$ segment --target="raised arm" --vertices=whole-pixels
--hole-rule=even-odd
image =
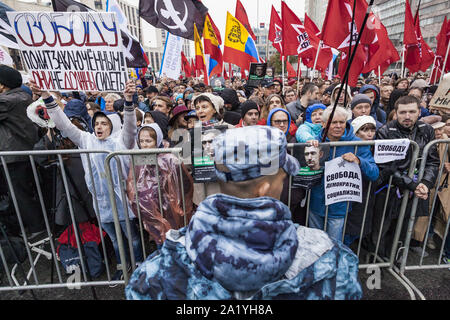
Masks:
[[[126,85],[124,93],[125,100],[124,109],[124,121],[122,130],[120,134],[123,143],[127,149],[133,149],[136,143],[137,127],[137,123],[135,109],[135,104],[133,104],[133,96],[136,90],[135,84],[133,80],[129,80]]]

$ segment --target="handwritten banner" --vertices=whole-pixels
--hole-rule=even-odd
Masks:
[[[19,45],[25,65],[32,77],[40,87],[46,90],[63,91],[97,91],[112,92],[123,91],[128,77],[125,59],[122,51],[121,36],[115,13],[95,12],[7,12],[9,21]]]

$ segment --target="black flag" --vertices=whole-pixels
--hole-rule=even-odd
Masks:
[[[157,28],[165,29],[172,34],[187,39],[194,40],[194,23],[196,24],[200,37],[202,34],[205,17],[209,9],[203,5],[199,0],[140,0],[139,5],[139,16],[152,25]]]
[[[12,33],[8,18],[6,12],[9,11],[15,11],[9,7],[1,2],[0,3],[0,45],[2,45],[9,48],[13,48],[18,49],[17,41],[16,41],[15,37]]]
[[[127,68],[147,68],[148,64],[144,58],[140,43],[136,40],[127,32],[121,29],[122,42],[124,50],[124,54],[126,58]],[[91,11],[95,12],[96,11],[83,4],[73,0],[52,0],[52,3],[54,11],[67,12],[73,12],[78,11],[82,12]]]

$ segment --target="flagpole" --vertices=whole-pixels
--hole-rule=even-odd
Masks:
[[[430,77],[428,83],[429,86],[432,81],[433,71],[435,67],[436,58],[436,54],[433,61],[432,69],[431,70]]]
[[[352,16],[352,20],[350,29],[349,50],[348,57],[349,59],[352,51],[353,29],[353,28],[355,24],[356,1],[357,0],[354,0],[353,7]],[[348,81],[348,75],[346,79],[345,78],[345,83],[344,102],[344,108],[346,108],[347,104]],[[350,60],[347,67],[351,67]],[[340,96],[339,94],[338,98],[338,100]],[[356,28],[357,30],[357,25]]]
[[[404,72],[404,58],[405,48],[403,44],[402,47],[402,60],[401,71],[400,78],[401,78],[405,77],[403,76]]]
[[[379,87],[381,84],[381,76],[380,69],[381,69],[379,64],[378,69],[379,83]]]
[[[358,35],[355,46],[353,50],[346,69],[343,80],[347,80],[349,73],[351,64],[355,56],[357,48],[366,25],[370,11],[371,6],[372,7],[374,0],[370,0],[370,2],[368,6],[368,9],[365,15],[361,29],[361,30]],[[322,141],[323,142],[325,142],[330,125],[334,115],[335,110],[337,106],[338,99],[336,99],[331,113],[325,128],[323,132]],[[343,86],[340,86],[337,97],[341,97],[340,96],[342,92]]]
[[[282,86],[284,86],[284,60],[285,58],[283,54],[282,59]]]
[[[445,57],[444,62],[441,73],[440,81],[442,81],[443,77],[445,73],[446,66],[449,53],[450,44],[450,40],[449,43],[448,43]]]
[[[297,98],[300,97],[299,87],[300,79],[300,70],[301,72],[300,65],[300,59],[298,56],[298,61],[297,76]]]
[[[320,40],[318,48],[315,59],[313,67],[313,75],[315,71],[316,70],[316,66],[319,54],[320,51],[323,43],[323,40]],[[311,80],[312,82],[312,77],[314,76],[311,76]]]

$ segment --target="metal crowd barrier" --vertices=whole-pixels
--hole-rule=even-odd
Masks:
[[[30,267],[30,272],[33,276],[34,284],[30,281],[28,276],[23,284],[18,284],[11,275],[11,271],[6,263],[4,253],[0,246],[0,260],[5,268],[10,286],[0,287],[0,291],[54,288],[67,288],[68,284],[63,279],[55,251],[55,240],[51,231],[43,198],[38,181],[34,156],[49,155],[57,157],[67,198],[72,223],[76,232],[76,241],[80,249],[77,225],[74,222],[74,215],[72,201],[68,186],[62,155],[83,154],[89,159],[88,164],[89,175],[93,181],[91,157],[100,153],[104,160],[105,178],[107,182],[119,251],[121,261],[126,261],[125,244],[122,233],[114,189],[119,187],[122,203],[128,204],[126,192],[126,183],[128,172],[133,172],[133,183],[137,192],[135,165],[156,165],[156,175],[159,175],[157,158],[159,154],[170,153],[176,156],[179,161],[180,180],[183,176],[181,166],[182,161],[182,148],[166,149],[126,150],[111,153],[99,150],[69,150],[45,151],[0,152],[0,157],[5,170],[9,189],[11,189],[11,182],[4,157],[10,155],[25,155],[29,157],[32,168],[46,226],[47,236],[46,240],[51,250],[46,256],[42,248],[35,244],[29,243],[26,236],[18,204],[13,189],[11,194],[24,241],[27,245],[27,254]],[[381,227],[375,252],[372,253],[373,261],[367,261],[359,265],[359,269],[366,269],[374,266],[385,269],[391,274],[406,288],[412,299],[415,297],[412,285],[403,274],[396,272],[396,259],[403,222],[408,201],[409,191],[404,191],[392,246],[388,260],[383,260],[378,254],[380,239],[382,232]],[[109,263],[104,240],[102,236],[102,246],[106,269],[106,279],[91,281],[84,262],[82,250],[78,249],[81,260],[81,267],[83,278],[71,286],[90,287],[110,285],[125,285],[129,282],[130,273],[123,267],[123,280],[112,281],[109,267]],[[32,252],[43,255],[52,260],[57,270],[58,283],[41,283],[35,268]],[[355,141],[351,142],[328,142],[335,158],[336,147],[347,146],[353,146],[356,154],[359,146],[373,146],[375,141]],[[145,245],[145,232],[139,207],[139,198],[136,191],[137,215],[144,259],[149,253]],[[416,142],[411,141],[412,159],[408,172],[409,177],[413,177],[419,153],[419,148]],[[359,259],[362,259],[361,239],[365,227],[369,196],[367,197],[364,212],[356,253]],[[128,245],[132,268],[131,273],[137,267],[131,241],[128,236]],[[126,233],[130,235],[130,228],[129,209],[127,204],[124,208],[124,217],[126,228]],[[382,226],[389,200],[389,191],[392,186],[392,176],[389,181],[387,196],[384,203],[381,225]],[[93,184],[92,194],[94,201],[94,206],[98,221],[99,221],[95,184]],[[158,178],[158,194],[161,213],[164,214],[161,191]],[[288,207],[291,203],[292,176],[289,181]],[[349,207],[348,204],[342,236],[343,241],[346,230]],[[181,193],[186,226],[186,212],[184,194],[183,189]],[[308,216],[309,206],[310,189],[306,198]],[[326,232],[328,214],[327,207],[325,218],[324,228]],[[118,175],[118,181],[114,182],[113,175],[114,170]],[[288,144],[288,149],[293,150],[294,144]],[[369,182],[369,193],[374,186]],[[101,222],[99,224],[100,234],[102,234]],[[309,224],[307,215],[305,223]],[[429,147],[423,153],[427,154]],[[180,187],[183,188],[183,180]]]
[[[444,170],[444,163],[449,161],[448,155],[450,139],[441,139],[439,140],[435,140],[429,143],[424,147],[422,160],[420,164],[420,168],[418,174],[418,181],[420,181],[423,177],[427,162],[426,160],[431,148],[436,145],[445,144],[443,158],[439,155],[441,161],[440,163],[438,176],[435,183],[434,194],[433,198],[431,199],[431,209],[429,213],[428,223],[424,240],[422,241],[423,245],[418,263],[412,259],[408,259],[413,231],[414,225],[416,220],[416,216],[419,198],[414,197],[410,218],[408,222],[407,234],[403,253],[400,266],[396,270],[400,277],[416,292],[420,299],[425,300],[425,296],[423,294],[405,275],[405,271],[429,270],[446,269],[450,269],[450,265],[441,262],[445,245],[445,241],[448,236],[450,221],[448,218],[446,222],[445,230],[442,236],[442,243],[439,250],[437,261],[433,261],[431,258],[425,259],[428,263],[424,263],[425,254],[425,250],[429,236],[437,201],[441,180]]]
[[[379,247],[384,224],[385,217],[389,200],[390,189],[395,186],[392,186],[392,175],[389,180],[387,194],[384,205],[381,221],[381,225],[380,230],[377,236],[377,240],[375,252],[368,252],[365,263],[359,265],[359,269],[364,269],[376,267],[379,268],[385,268],[392,275],[403,285],[410,295],[411,299],[415,298],[413,291],[405,280],[398,275],[395,271],[395,262],[398,251],[401,232],[407,206],[409,190],[403,192],[401,205],[394,236],[393,242],[388,261],[386,261],[379,256]],[[349,146],[354,146],[353,154],[356,154],[359,146],[374,146],[376,141],[338,141],[318,144],[319,146],[328,144],[332,150],[332,159],[336,158],[336,147]],[[412,160],[408,170],[408,176],[412,179],[414,173],[419,154],[419,147],[417,143],[411,140],[409,149],[412,148]],[[358,246],[355,253],[360,261],[362,257],[361,253],[362,237],[365,228],[369,197],[367,197],[365,206],[360,234],[358,238]],[[349,211],[349,202],[347,202],[347,208],[345,216],[344,226],[341,239],[343,243],[346,230]],[[308,228],[309,212],[309,202],[311,194],[311,190],[307,190],[307,208],[306,225]],[[294,146],[308,146],[308,143],[289,143],[287,147],[289,148],[292,154]],[[289,188],[288,207],[290,207],[291,201],[291,194],[292,176],[289,179]],[[328,216],[328,205],[326,207],[324,226],[324,231],[326,231]],[[370,181],[367,192],[371,192],[374,187]],[[374,258],[370,264],[370,257]]]
[[[19,263],[17,253],[12,249],[9,237],[1,226],[0,238],[10,245],[0,246],[0,266],[6,274],[9,286],[0,286],[0,291],[15,291],[30,290],[34,298],[33,289],[65,288],[90,286],[95,300],[97,298],[93,286],[115,284],[111,281],[108,258],[105,243],[102,233],[101,225],[99,225],[103,254],[105,261],[107,276],[107,280],[92,281],[86,263],[84,250],[81,244],[79,229],[75,216],[72,195],[69,189],[69,182],[75,188],[63,160],[63,156],[80,155],[80,159],[87,159],[90,180],[94,182],[91,157],[101,156],[106,157],[108,151],[98,150],[51,150],[0,152],[0,158],[8,189],[20,228],[21,235],[26,251],[28,263]],[[56,213],[57,203],[52,197],[52,204],[46,206],[36,163],[36,157],[52,157],[47,167],[55,166],[58,172],[54,175],[52,183],[57,183],[58,175],[60,176],[67,200],[71,223],[74,229],[74,234],[77,244],[81,267],[78,279],[72,280],[61,272],[61,267],[56,251],[57,244],[54,233],[55,217],[49,217],[49,213]],[[33,173],[34,184],[42,212],[37,212],[33,214],[42,214],[45,226],[45,237],[36,242],[30,241],[27,235],[20,206],[15,192],[6,160],[7,156],[27,156]],[[52,268],[50,280],[46,279],[44,274],[38,273],[36,269],[41,256],[53,262],[48,267]],[[8,248],[17,260],[11,270],[5,258],[4,248]],[[96,218],[99,222],[98,207],[96,196],[95,184],[93,184],[93,195]],[[53,267],[56,271],[57,283],[53,283]],[[24,266],[30,269],[25,275]],[[16,270],[20,271],[20,276],[16,276]],[[53,226],[49,225],[53,219]]]

